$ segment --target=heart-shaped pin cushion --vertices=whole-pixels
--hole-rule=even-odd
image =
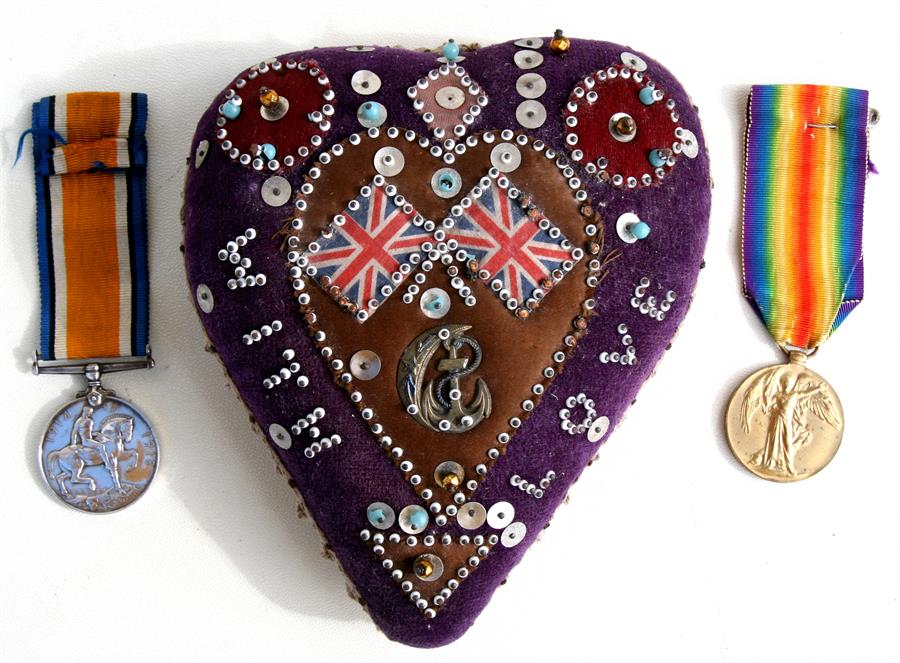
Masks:
[[[545,525],[653,370],[687,311],[705,245],[710,198],[708,162],[696,111],[673,75],[651,59],[606,42],[531,38],[444,55],[378,47],[321,48],[268,59],[239,74],[215,100],[199,122],[189,158],[184,210],[186,263],[190,285],[212,346],[371,617],[390,638],[416,646],[438,646],[461,636]]]

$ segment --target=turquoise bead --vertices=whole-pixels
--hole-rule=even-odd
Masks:
[[[649,225],[643,221],[639,221],[631,225],[629,229],[632,235],[639,240],[642,240],[649,236],[651,229]]]
[[[261,149],[262,153],[268,161],[275,159],[277,153],[275,146],[269,143],[261,144]]]
[[[420,508],[412,511],[409,516],[409,523],[417,530],[424,529],[428,524],[429,519],[428,514],[424,509]]]
[[[359,106],[357,113],[357,119],[362,126],[369,128],[381,126],[387,120],[387,110],[383,105],[375,101],[367,101]]]
[[[649,150],[648,157],[648,161],[654,168],[658,168],[663,166],[667,163],[667,158],[665,154],[662,150],[657,149]]]
[[[377,105],[371,102],[368,102],[362,105],[361,113],[362,117],[368,120],[373,121],[377,121],[379,118],[379,114]]]
[[[442,52],[444,57],[449,61],[453,61],[459,57],[460,49],[458,44],[452,39],[450,39],[443,45]]]
[[[233,102],[234,101],[229,100],[223,104],[222,108],[222,112],[224,116],[228,119],[233,120],[239,116],[241,112],[241,107]]]
[[[386,519],[386,515],[383,509],[375,507],[377,508],[370,508],[367,513],[368,521],[374,526],[384,523]]]
[[[654,97],[654,89],[648,86],[642,88],[639,93],[639,99],[643,104],[648,106],[653,104],[655,100]]]

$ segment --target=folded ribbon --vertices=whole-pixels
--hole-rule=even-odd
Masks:
[[[147,99],[145,94],[109,92],[84,92],[43,98],[33,105],[33,129],[37,203],[37,232],[41,290],[41,333],[40,356],[44,360],[131,357],[143,357],[148,353],[148,286],[146,208],[146,141]]]

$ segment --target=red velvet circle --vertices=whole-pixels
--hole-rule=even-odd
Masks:
[[[674,143],[679,142],[675,135],[675,129],[679,126],[671,117],[672,111],[666,107],[666,97],[648,106],[641,102],[638,96],[642,88],[653,83],[645,76],[641,75],[641,82],[634,80],[635,73],[623,65],[605,70],[606,80],[601,80],[596,73],[590,77],[595,83],[592,89],[582,83],[578,86],[588,93],[592,90],[599,96],[594,103],[589,103],[586,96],[578,97],[573,91],[569,100],[577,104],[577,111],[566,111],[566,116],[577,117],[577,125],[567,131],[578,136],[577,144],[571,149],[580,149],[583,153],[582,163],[595,162],[603,156],[609,162],[604,170],[611,176],[621,174],[624,178],[635,177],[640,182],[642,175],[649,174],[658,182],[648,158],[649,151],[661,148],[672,149]],[[626,143],[615,140],[609,129],[610,117],[619,112],[627,113],[636,121],[637,131],[632,141]],[[613,78],[608,75],[610,69],[614,69],[618,74]],[[623,78],[620,72],[628,70],[629,78]]]
[[[310,114],[322,110],[327,101],[323,96],[331,87],[326,74],[315,61],[307,60],[290,69],[284,61],[277,70],[268,64],[265,71],[251,69],[235,81],[231,88],[241,98],[241,113],[235,120],[226,120],[224,127],[227,134],[219,140],[229,140],[241,154],[250,153],[250,145],[269,143],[276,147],[276,159],[282,163],[285,156],[292,155],[297,159],[299,148],[310,148],[313,136],[326,134],[318,121],[311,120]],[[260,112],[262,105],[259,98],[260,90],[263,86],[272,89],[289,101],[288,111],[281,119],[270,121],[263,118]]]

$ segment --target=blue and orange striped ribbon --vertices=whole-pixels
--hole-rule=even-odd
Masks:
[[[44,360],[64,360],[147,356],[149,315],[146,200],[146,148],[147,96],[139,93],[83,92],[46,97],[32,105],[37,207],[37,233],[41,294],[41,323],[40,358]]]
[[[744,291],[776,342],[783,348],[813,349],[827,339],[863,297],[862,223],[865,182],[868,172],[868,93],[864,90],[818,85],[754,85],[750,99],[746,154],[742,250]]]

